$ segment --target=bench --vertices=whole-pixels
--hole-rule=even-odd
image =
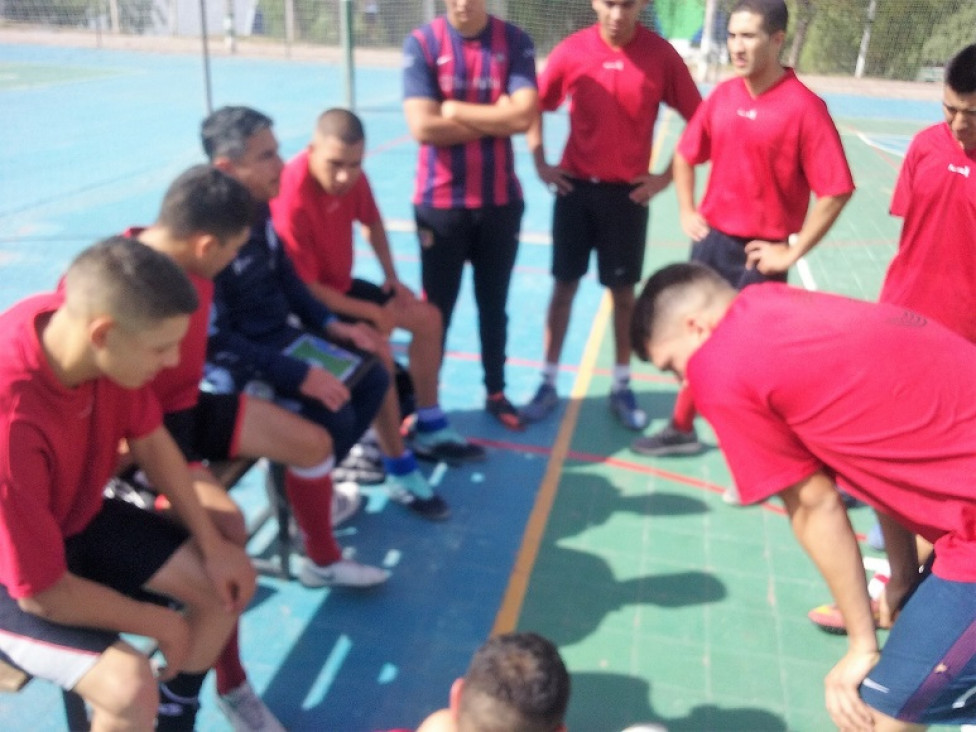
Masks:
[[[291,512],[284,489],[284,466],[274,463],[266,463],[266,488],[268,495],[268,505],[248,523],[248,534],[250,538],[272,518],[276,519],[277,529],[273,558],[251,558],[258,573],[287,580],[291,578],[290,568],[291,542],[290,528]],[[220,483],[229,489],[260,461],[252,459],[239,458],[212,463],[208,466]],[[89,726],[88,712],[84,700],[72,691],[62,690],[63,705],[69,730],[87,730]],[[0,693],[18,693],[34,678],[25,672],[0,660]],[[155,648],[149,646],[146,654],[151,655]]]

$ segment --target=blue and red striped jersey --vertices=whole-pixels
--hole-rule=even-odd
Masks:
[[[484,30],[473,38],[464,38],[443,16],[411,32],[404,44],[404,98],[429,98],[441,102],[449,99],[467,102],[489,104],[522,88],[536,88],[534,45],[529,36],[517,27],[492,16]],[[483,137],[467,143],[441,147],[422,143],[419,151],[413,203],[441,209],[472,208],[505,204],[522,199],[522,191],[515,173],[512,143],[509,137]]]

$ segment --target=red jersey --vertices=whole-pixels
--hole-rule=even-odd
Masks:
[[[380,215],[365,173],[361,174],[352,189],[342,197],[327,193],[309,172],[307,151],[302,151],[286,165],[282,174],[279,195],[270,202],[275,229],[280,236],[300,278],[304,281],[326,285],[344,293],[351,287],[354,256],[353,237],[353,225],[356,220],[370,227],[380,221]]]
[[[180,360],[177,366],[161,370],[150,384],[157,398],[163,413],[167,414],[195,407],[199,399],[199,385],[204,371],[211,306],[213,300],[214,286],[212,281],[183,269],[194,286],[198,297],[199,305],[191,316],[187,332],[180,344]],[[137,239],[145,227],[129,227],[122,236]]]
[[[670,43],[641,25],[637,26],[635,35],[625,47],[614,50],[602,38],[597,24],[570,35],[554,48],[539,78],[540,105],[543,110],[554,111],[569,97],[570,132],[560,165],[573,176],[608,182],[628,182],[648,172],[654,127],[659,106],[663,102],[678,111],[686,120],[690,119],[701,102],[701,96],[683,60]]]
[[[128,390],[103,377],[69,389],[60,382],[48,362],[38,336],[39,327],[64,301],[58,293],[29,297],[0,315],[0,421],[0,581],[14,598],[34,596],[57,582],[66,571],[64,540],[82,531],[101,508],[103,488],[116,467],[118,444],[121,438],[145,436],[158,427],[161,419],[158,405],[150,389]]]
[[[689,360],[687,375],[696,406],[714,427],[744,504],[758,502],[822,469],[833,476],[839,486],[935,544],[935,573],[946,580],[976,582],[976,378],[976,347],[934,321],[900,307],[858,301],[831,294],[810,292],[780,284],[761,284],[742,290],[711,336]]]
[[[448,99],[489,105],[521,88],[536,88],[534,45],[528,35],[515,26],[490,15],[485,29],[476,37],[466,39],[442,16],[411,33],[404,42],[404,98],[428,98],[441,102]],[[515,174],[512,138],[487,136],[462,144],[442,147],[420,144],[413,202],[439,209],[469,209],[503,205],[522,200],[522,191]]]
[[[754,98],[740,77],[719,84],[698,109],[679,141],[678,152],[694,166],[711,160],[711,170],[706,192],[698,210],[709,225],[728,235],[782,242],[801,229],[809,205],[811,189],[818,197],[848,194],[854,190],[853,179],[839,135],[824,102],[798,80],[793,70],[787,68],[782,78],[772,87]]]
[[[971,341],[976,342],[976,150],[964,151],[953,137],[948,124],[942,123],[923,130],[913,139],[900,172],[891,203],[891,213],[904,219],[898,251],[890,265],[881,292],[880,301],[902,305],[937,320]]]

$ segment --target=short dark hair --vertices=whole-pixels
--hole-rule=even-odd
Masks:
[[[971,44],[960,51],[947,63],[945,71],[945,84],[958,94],[971,94],[976,92],[976,44]]]
[[[729,287],[728,283],[712,268],[697,262],[687,262],[668,265],[658,270],[649,277],[636,300],[630,326],[631,344],[634,353],[643,361],[649,361],[648,345],[655,336],[655,330],[660,327],[662,318],[670,314],[670,295],[691,286],[704,284],[722,289]]]
[[[239,234],[251,224],[252,199],[245,186],[231,176],[207,164],[200,164],[185,171],[172,182],[164,196],[156,223],[170,231],[176,238],[186,238],[197,233],[211,234],[222,241]]]
[[[324,138],[335,137],[347,145],[353,145],[363,141],[365,137],[364,127],[359,117],[350,110],[342,108],[331,108],[322,113],[318,119],[316,127],[317,134]]]
[[[483,732],[551,732],[563,723],[570,694],[570,678],[559,652],[549,640],[533,632],[520,632],[495,636],[482,645],[474,655],[465,676],[458,713],[459,729]]]
[[[258,132],[272,127],[273,123],[271,118],[251,108],[242,106],[225,106],[215,111],[204,120],[201,126],[201,139],[204,151],[210,161],[220,157],[224,157],[235,161],[245,154],[248,139]]]
[[[131,238],[115,236],[96,243],[79,253],[69,266],[64,279],[66,306],[89,315],[108,314],[128,330],[150,327],[162,320],[175,316],[192,314],[199,305],[196,289],[182,269],[172,258]]]
[[[786,32],[788,25],[789,13],[785,0],[738,0],[731,9],[730,14],[741,12],[749,12],[762,16],[762,28],[769,36],[778,31]]]

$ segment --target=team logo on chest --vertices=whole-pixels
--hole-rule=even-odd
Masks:
[[[741,109],[737,109],[736,114],[740,117],[747,119],[751,121],[755,121],[758,115],[758,114],[756,109],[749,109],[747,110],[739,108]]]
[[[969,165],[962,165],[958,166],[950,163],[948,166],[948,171],[950,172],[959,174],[968,179],[970,175],[971,169]]]

